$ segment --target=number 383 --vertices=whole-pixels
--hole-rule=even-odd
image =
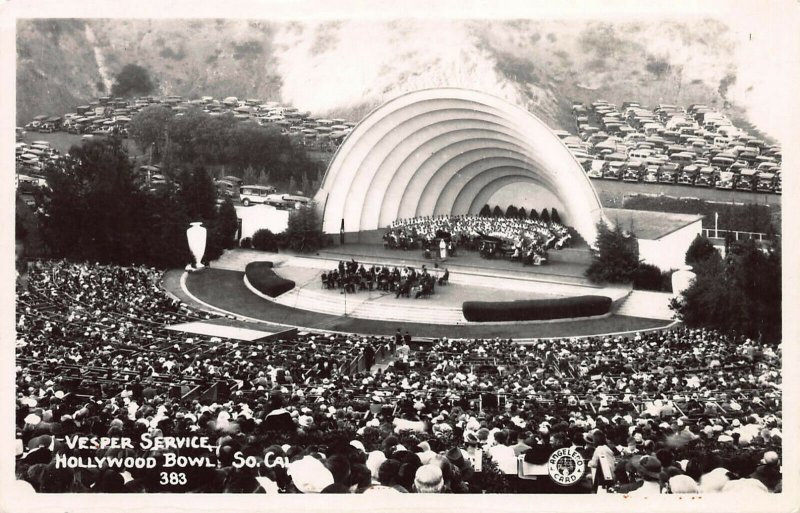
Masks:
[[[187,479],[185,473],[179,472],[160,472],[160,485],[183,485],[187,484]]]

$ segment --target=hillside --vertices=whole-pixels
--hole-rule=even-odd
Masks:
[[[72,111],[76,105],[107,93],[117,72],[129,62],[148,68],[159,89],[153,94],[168,95],[256,98],[289,102],[314,114],[356,120],[387,99],[401,93],[426,87],[455,86],[479,89],[502,97],[534,112],[554,127],[571,129],[570,105],[573,100],[588,102],[601,98],[617,103],[633,100],[646,104],[700,102],[727,108],[736,118],[746,118],[745,106],[727,103],[728,88],[737,81],[735,37],[725,24],[712,20],[608,24],[589,22],[448,20],[305,22],[283,23],[249,20],[20,20],[18,24],[17,123],[25,123],[37,114],[56,114]]]

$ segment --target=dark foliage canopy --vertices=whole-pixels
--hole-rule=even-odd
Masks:
[[[153,91],[155,87],[146,69],[140,66],[133,64],[127,64],[122,69],[117,76],[112,88],[112,94],[116,97],[127,97],[148,95]]]
[[[321,229],[321,223],[315,207],[312,203],[294,210],[290,213],[287,228],[283,235],[288,248],[299,252],[308,253],[313,252],[321,248],[325,245],[325,236]]]
[[[154,150],[154,158],[162,162],[168,170],[183,165],[226,166],[234,175],[243,176],[248,171],[255,176],[269,176],[271,180],[283,183],[295,182],[289,188],[293,193],[298,184],[308,183],[317,177],[320,170],[319,164],[311,160],[302,146],[294,143],[289,137],[273,126],[262,126],[254,122],[243,122],[236,120],[232,114],[212,116],[198,108],[191,108],[179,115],[162,106],[151,106],[143,110],[132,118],[130,130],[132,136],[142,151]]]
[[[586,272],[586,276],[592,281],[598,283],[628,283],[632,280],[633,274],[639,265],[639,258],[638,241],[634,234],[624,233],[618,222],[612,230],[601,220],[597,225],[598,235],[595,243],[596,249],[592,249],[592,262]]]
[[[774,239],[764,249],[751,240],[735,242],[731,244],[724,259],[715,251],[694,262],[695,280],[679,299],[673,301],[672,306],[679,318],[691,327],[706,327],[770,342],[779,342],[781,338],[782,304],[781,299],[782,283],[781,250],[779,240]]]
[[[685,259],[685,263],[692,266],[713,256],[717,251],[714,246],[708,238],[702,235],[697,235],[697,237],[693,240],[686,253]]]
[[[142,186],[120,141],[113,139],[89,142],[71,149],[63,165],[48,167],[47,174],[49,189],[45,197],[41,219],[41,235],[49,257],[125,265],[143,264],[163,268],[184,265],[191,260],[185,234],[190,221],[203,221],[208,230],[206,260],[214,259],[226,248],[233,246],[238,223],[233,205],[229,201],[216,210],[213,183],[203,168],[181,173],[180,192],[173,186],[151,191]]]

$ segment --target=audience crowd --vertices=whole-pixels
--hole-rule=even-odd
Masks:
[[[408,333],[390,338],[301,333],[294,340],[254,343],[176,332],[167,326],[211,317],[190,310],[164,293],[159,272],[143,267],[126,268],[42,261],[31,266],[25,286],[18,285],[16,360],[17,477],[40,492],[487,493],[501,492],[578,493],[607,492],[648,495],[661,493],[774,492],[781,491],[781,348],[705,330],[680,328],[616,337],[591,337],[522,343],[498,339],[413,341]],[[546,461],[555,449],[570,447],[586,459],[588,472],[572,486],[558,486],[547,476]],[[93,457],[153,456],[156,468],[104,464],[92,469],[58,465],[60,456]],[[138,441],[158,437],[209,437],[212,448],[142,449]],[[185,482],[162,481],[163,463],[173,454],[206,458],[207,464],[172,468],[185,474]],[[68,436],[131,437],[134,448],[71,447]],[[395,356],[387,362],[375,362],[376,352],[385,350]]]

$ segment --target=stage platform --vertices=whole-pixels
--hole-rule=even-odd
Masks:
[[[252,293],[286,307],[332,315],[364,319],[446,325],[471,324],[463,318],[462,305],[464,301],[507,301],[597,295],[610,297],[617,305],[629,295],[630,287],[602,287],[590,283],[583,275],[586,266],[566,263],[524,268],[520,263],[501,260],[485,260],[475,253],[465,253],[442,262],[424,259],[420,252],[391,250],[371,245],[352,244],[326,250],[313,257],[249,252],[236,258],[223,258],[215,267],[241,271],[251,261],[272,261],[277,275],[296,282],[295,288],[275,298],[263,295],[247,284]],[[424,265],[434,276],[440,276],[446,267],[450,272],[449,285],[435,287],[435,294],[427,298],[398,298],[392,293],[374,290],[345,294],[341,291],[322,289],[321,274],[335,269],[339,261],[352,259],[366,265],[410,266],[419,269]]]
[[[485,259],[476,251],[458,251],[455,256],[449,257],[443,261],[436,258],[426,259],[421,250],[409,250],[389,249],[379,244],[367,244],[356,243],[336,246],[320,250],[318,257],[329,259],[342,260],[355,259],[359,261],[380,263],[386,265],[411,266],[419,269],[423,264],[429,269],[440,267],[450,269],[451,274],[457,272],[472,274],[580,285],[591,287],[596,287],[583,275],[591,258],[588,248],[567,248],[563,250],[547,252],[549,260],[545,265],[535,266],[523,266],[520,262],[503,259]],[[572,256],[563,258],[568,253]]]
[[[185,333],[230,339],[246,342],[266,342],[272,340],[288,340],[296,337],[298,329],[285,329],[278,331],[265,331],[261,325],[257,331],[252,323],[246,323],[232,319],[219,318],[206,321],[189,322],[170,326],[166,329]]]

